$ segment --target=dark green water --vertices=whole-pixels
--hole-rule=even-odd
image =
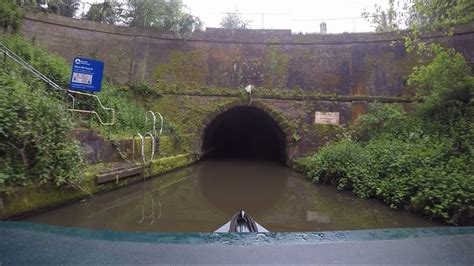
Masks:
[[[283,166],[278,165],[235,161],[213,161],[207,160],[175,172],[134,185],[100,195],[79,203],[56,209],[24,219],[26,221],[73,227],[109,229],[122,231],[211,232],[227,222],[233,214],[244,208],[256,221],[271,231],[316,231],[407,227],[440,226],[438,224],[413,214],[391,209],[379,201],[358,199],[349,193],[338,191],[332,186],[315,185],[305,180],[303,176]]]

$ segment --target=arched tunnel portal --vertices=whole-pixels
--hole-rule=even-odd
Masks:
[[[225,110],[214,117],[207,125],[203,133],[202,145],[201,149],[205,153],[205,157],[245,160],[259,160],[272,161],[280,163],[285,163],[287,159],[287,138],[285,133],[282,129],[279,124],[268,112],[261,108],[253,106],[235,106]]]

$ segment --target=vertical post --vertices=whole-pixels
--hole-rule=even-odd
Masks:
[[[320,33],[323,34],[327,34],[327,24],[323,21],[324,22],[320,23]]]
[[[93,108],[94,99],[91,97],[89,97],[87,101],[88,108],[91,110],[96,108]],[[89,128],[92,128],[92,118],[94,117],[90,116],[89,117]],[[89,92],[93,95],[94,95],[94,91]]]

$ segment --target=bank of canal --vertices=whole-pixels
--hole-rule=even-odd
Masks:
[[[261,224],[272,231],[317,231],[434,226],[440,225],[425,218],[402,211],[391,209],[379,201],[359,199],[347,192],[339,191],[329,185],[315,185],[305,180],[303,176],[281,165],[252,162],[206,160],[168,174],[110,192],[105,193],[83,201],[25,218],[24,221],[72,227],[95,228],[123,231],[186,232],[211,232],[226,222],[238,209],[244,209]]]

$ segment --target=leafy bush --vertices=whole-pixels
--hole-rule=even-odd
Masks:
[[[432,59],[428,64],[416,67],[408,80],[409,85],[416,86],[425,101],[419,105],[419,109],[429,116],[434,114],[439,111],[443,111],[448,106],[458,103],[468,103],[472,97],[474,90],[474,79],[471,68],[463,56],[452,49],[448,49],[436,44],[432,44],[424,49],[428,57],[432,57]]]
[[[140,84],[130,89],[126,87],[109,83],[104,83],[102,91],[98,95],[105,107],[113,107],[116,111],[116,125],[105,127],[99,125],[94,116],[87,116],[87,118],[92,120],[92,127],[102,133],[121,137],[125,135],[129,137],[138,132],[150,131],[150,125],[145,126],[145,110],[142,105],[134,99],[136,95],[141,96],[148,96],[153,95],[157,97],[161,96],[156,91],[145,84]],[[65,89],[68,85],[71,71],[70,64],[60,57],[46,52],[27,41],[21,35],[0,35],[0,40],[10,49],[46,76]],[[102,110],[97,101],[91,98],[76,95],[76,108],[81,108],[87,110],[96,110],[104,121],[110,121],[109,112]],[[43,82],[38,80],[27,73],[21,78],[32,87],[39,86],[44,86]],[[19,67],[7,60],[3,64],[8,71],[21,71]],[[80,116],[75,114],[75,121],[79,124]],[[60,96],[65,97],[61,92]]]
[[[358,123],[354,125],[352,129],[354,132],[354,138],[361,140],[366,140],[379,134],[382,132],[386,132],[386,130],[394,127],[400,125],[400,121],[405,117],[405,113],[401,105],[397,104],[385,104],[376,103],[369,105],[369,114],[358,117]]]
[[[97,125],[96,128],[103,133],[117,135],[125,135],[131,138],[134,133],[149,131],[151,127],[149,123],[148,128],[145,124],[145,116],[146,110],[134,100],[134,95],[132,91],[125,87],[118,85],[106,84],[103,88],[99,96],[104,106],[114,108],[116,112],[116,122],[113,126],[105,127]],[[102,117],[107,117],[108,121],[112,117],[109,117],[109,112],[102,110],[95,101],[95,110],[97,110]]]
[[[0,65],[0,186],[19,186],[34,183],[53,183],[57,185],[65,184],[78,186],[80,181],[80,170],[82,163],[80,148],[67,136],[73,121],[62,100],[64,93],[58,93],[48,89],[45,83],[35,78],[10,60],[1,60]],[[18,35],[0,35],[0,41],[40,71],[61,85],[66,85],[69,77],[69,66],[62,58],[49,54],[34,46]]]
[[[40,72],[59,85],[66,87],[69,81],[71,71],[70,64],[60,57],[46,52],[27,41],[21,35],[0,35],[0,41],[10,49]]]
[[[161,94],[155,89],[151,86],[145,83],[138,83],[140,84],[132,85],[130,88],[135,94],[143,96],[150,96],[161,97]]]
[[[472,152],[474,143],[474,107],[472,103],[473,79],[470,68],[460,54],[433,45],[433,61],[416,69],[410,77],[411,84],[417,86],[422,94],[424,101],[416,105],[415,112],[410,114],[404,112],[401,106],[376,104],[370,107],[368,114],[361,116],[353,128],[355,140],[348,138],[325,147],[306,161],[309,176],[316,182],[323,182],[336,184],[338,188],[352,190],[357,196],[380,198],[391,206],[422,213],[434,218],[453,224],[473,224],[472,211],[474,207],[474,157]]]
[[[48,183],[52,182],[58,185],[64,184],[77,185],[79,181],[79,174],[81,163],[80,149],[67,135],[71,127],[71,120],[60,101],[48,94],[43,86],[32,88],[26,83],[22,81],[21,73],[12,72],[6,73],[2,71],[0,75],[0,186],[16,186],[34,183]]]
[[[372,194],[362,187],[367,182],[366,178],[370,176],[368,172],[370,169],[366,166],[370,165],[370,156],[364,148],[360,144],[348,139],[346,139],[329,146],[327,146],[320,150],[319,153],[311,158],[309,163],[310,167],[308,174],[312,178],[314,182],[319,182],[335,184],[339,189],[353,189],[357,195],[365,198],[370,196]]]
[[[472,156],[464,155],[460,157],[455,157],[450,154],[452,140],[445,138],[426,137],[406,139],[398,139],[390,135],[381,134],[365,143],[360,143],[347,139],[325,147],[310,158],[308,174],[315,182],[334,183],[338,188],[351,190],[360,197],[365,198],[373,197],[380,198],[391,206],[423,213],[450,223],[457,223],[459,219],[463,219],[467,209],[472,206],[474,195],[473,187],[474,183],[472,161]]]
[[[33,183],[44,183],[53,182],[58,185],[63,184],[78,185],[80,173],[81,160],[78,147],[67,137],[69,130],[80,123],[82,116],[75,113],[71,113],[66,110],[65,93],[58,93],[47,88],[46,84],[31,75],[9,59],[0,61],[0,186],[18,186]],[[134,133],[150,131],[151,123],[145,124],[145,109],[134,97],[149,94],[151,88],[143,85],[136,87],[134,91],[126,87],[105,83],[99,96],[104,106],[114,108],[116,112],[116,124],[108,127],[100,126],[97,121],[88,125],[107,135],[131,137]],[[66,89],[70,75],[70,65],[62,58],[45,52],[19,35],[0,35],[0,41],[42,73]],[[91,109],[98,111],[103,120],[110,121],[109,112],[102,110],[97,102],[92,98],[76,95],[76,108]],[[90,116],[91,121],[96,121],[94,117]]]
[[[10,27],[15,31],[17,30],[21,23],[22,17],[23,16],[21,11],[17,5],[15,0],[2,0],[0,3],[0,26],[4,28],[4,29],[8,29]]]

